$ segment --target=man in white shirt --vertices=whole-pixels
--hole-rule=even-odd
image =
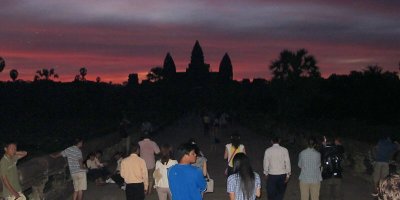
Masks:
[[[264,169],[264,173],[266,177],[267,181],[267,195],[269,200],[282,200],[286,189],[286,185],[289,179],[291,172],[291,166],[288,151],[287,149],[279,145],[280,140],[278,137],[274,137],[271,142],[274,144],[265,151],[263,165]]]

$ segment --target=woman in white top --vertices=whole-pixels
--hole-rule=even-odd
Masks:
[[[240,135],[237,133],[233,133],[235,134],[232,134],[230,139],[231,141],[231,143],[227,144],[225,147],[224,159],[228,161],[228,165],[227,170],[225,173],[225,174],[228,178],[232,173],[233,175],[233,157],[238,153],[242,153],[246,154],[245,148],[243,144],[241,144],[240,139]]]
[[[168,168],[178,163],[176,160],[172,160],[171,158],[172,150],[171,146],[167,144],[163,144],[160,149],[161,159],[156,162],[155,170],[153,174],[153,175],[155,182],[155,187],[157,191],[159,199],[160,200],[168,200],[166,199],[172,200],[171,192],[170,192],[169,188],[167,172]]]

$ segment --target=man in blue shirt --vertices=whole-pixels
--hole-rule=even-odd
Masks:
[[[176,156],[180,164],[175,165],[168,170],[168,177],[169,185],[173,200],[202,200],[202,194],[206,189],[206,182],[200,169],[191,165],[193,163],[195,163],[196,159],[195,146],[191,144],[186,143],[179,146],[176,153]]]

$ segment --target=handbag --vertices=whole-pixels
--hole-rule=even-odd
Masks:
[[[208,172],[207,175],[207,188],[205,192],[208,193],[210,193],[214,191],[214,180],[210,178]]]

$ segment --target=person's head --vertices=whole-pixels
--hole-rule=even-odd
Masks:
[[[5,154],[9,156],[10,157],[16,156],[15,155],[17,151],[17,143],[13,141],[11,141],[6,143],[5,142],[4,148]]]
[[[96,158],[100,159],[102,157],[103,153],[103,152],[99,150],[95,152],[95,154]]]
[[[161,163],[165,164],[166,163],[168,162],[172,155],[172,149],[171,145],[167,144],[162,144],[164,145],[161,145],[160,149]]]
[[[317,146],[317,141],[315,137],[312,136],[308,138],[308,142],[306,143],[308,143],[308,147],[311,148],[315,148],[316,144]]]
[[[89,161],[90,160],[94,160],[96,158],[96,154],[93,152],[91,152],[88,156]]]
[[[196,152],[197,157],[201,157],[202,156],[201,151],[198,145],[197,144],[197,143],[194,138],[190,138],[192,139],[189,139],[188,143],[194,145],[195,149],[195,154]]]
[[[280,138],[278,136],[274,136],[273,138],[272,136],[271,143],[274,144],[279,144],[280,142]]]
[[[254,190],[255,184],[254,185],[255,180],[255,176],[248,157],[243,153],[238,153],[234,156],[233,161],[233,167],[234,173],[238,173],[240,178],[240,186],[244,196],[247,197],[246,199],[250,198],[251,195]]]
[[[231,135],[230,140],[232,145],[236,148],[237,148],[239,147],[241,142],[240,139],[241,139],[239,133],[235,132]]]
[[[335,137],[334,144],[337,145],[342,145],[342,139],[339,137]]]
[[[195,154],[196,146],[189,143],[184,143],[179,146],[176,152],[176,157],[179,163],[182,164],[191,164],[196,162],[197,155]]]
[[[78,147],[78,148],[82,148],[83,144],[83,139],[81,137],[77,137],[76,139],[75,137],[74,144],[74,145]]]
[[[135,154],[139,155],[140,153],[140,147],[137,143],[133,143],[132,145],[131,143],[131,148],[130,152],[131,154]]]

